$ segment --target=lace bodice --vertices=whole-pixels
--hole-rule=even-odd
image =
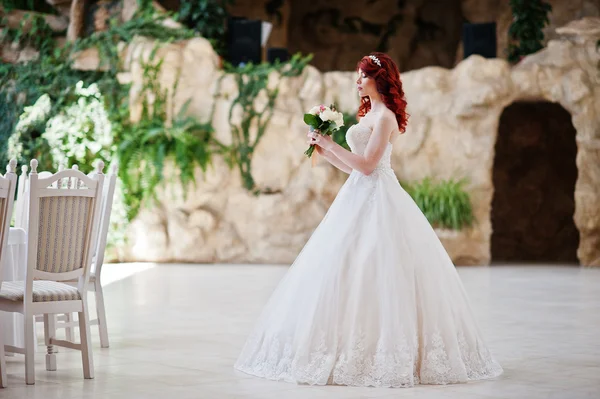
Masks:
[[[353,153],[363,155],[366,149],[372,131],[370,128],[359,123],[354,125],[349,128],[346,134],[346,139]],[[392,144],[389,143],[376,168],[377,169],[391,169],[391,160]]]

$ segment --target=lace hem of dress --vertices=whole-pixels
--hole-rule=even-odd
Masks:
[[[279,336],[251,340],[234,367],[240,371],[263,378],[314,385],[332,385],[390,387],[411,387],[417,384],[429,384],[440,385],[492,378],[502,374],[502,369],[484,345],[478,341],[474,346],[469,346],[463,333],[459,332],[456,338],[460,355],[452,354],[447,350],[440,332],[425,337],[420,354],[415,336],[411,341],[415,344],[410,345],[407,339],[403,337],[393,344],[380,339],[374,347],[367,347],[363,333],[348,348],[337,350],[327,347],[324,332],[320,337],[312,351],[305,353],[294,353],[291,339],[282,340]]]

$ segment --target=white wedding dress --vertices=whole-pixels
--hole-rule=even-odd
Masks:
[[[485,344],[469,305],[467,296],[453,264],[429,223],[412,199],[400,185],[390,165],[391,142],[374,172],[369,177],[353,170],[326,215],[268,301],[235,366],[239,371],[269,379],[316,385],[332,384],[353,386],[410,387],[416,384],[448,384],[495,377],[502,373],[502,369],[493,358]],[[359,123],[348,130],[347,140],[354,153],[363,154],[372,131]]]

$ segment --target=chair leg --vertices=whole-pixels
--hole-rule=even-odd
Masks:
[[[39,314],[41,315],[36,315],[34,318],[34,325],[37,325],[37,323],[43,323],[45,319],[43,314]],[[36,349],[38,345],[37,338],[37,337],[35,333],[35,328],[37,327],[34,327],[34,340],[36,341],[35,343]]]
[[[109,348],[109,343],[107,327],[105,307],[103,292],[102,287],[98,278],[95,283],[95,297],[99,331],[101,346],[103,348]]]
[[[34,320],[34,316],[26,313],[24,318],[25,342],[25,364],[26,384],[31,385],[35,384],[35,361]]]
[[[47,348],[46,361],[46,370],[51,371],[57,371],[56,356],[54,346],[49,342],[56,337],[56,316],[53,314],[44,314],[44,326],[45,344]]]
[[[69,325],[69,324],[73,322],[73,314],[71,313],[67,313],[63,316],[65,316],[65,322],[67,323],[67,327],[65,329],[65,336],[67,341],[74,342],[74,338],[73,327]]]
[[[87,301],[83,300],[83,311],[78,313],[79,328],[84,375],[84,379],[94,379],[94,369],[92,347],[90,328],[89,315]]]
[[[5,352],[4,347],[3,334],[4,332],[2,327],[0,327],[0,388],[6,388],[7,386],[7,378],[5,358]]]

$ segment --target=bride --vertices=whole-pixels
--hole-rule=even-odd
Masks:
[[[309,141],[332,164],[350,175],[327,213],[267,303],[235,366],[239,371],[265,378],[306,384],[390,387],[410,387],[416,384],[450,384],[495,377],[503,373],[486,346],[470,308],[467,296],[453,264],[424,215],[400,185],[390,165],[391,143],[396,136],[404,132],[408,117],[399,71],[394,62],[384,53],[373,53],[358,62],[357,89],[362,101],[358,112],[359,122],[347,131],[347,140],[352,152],[338,145],[330,137],[308,132]]]

